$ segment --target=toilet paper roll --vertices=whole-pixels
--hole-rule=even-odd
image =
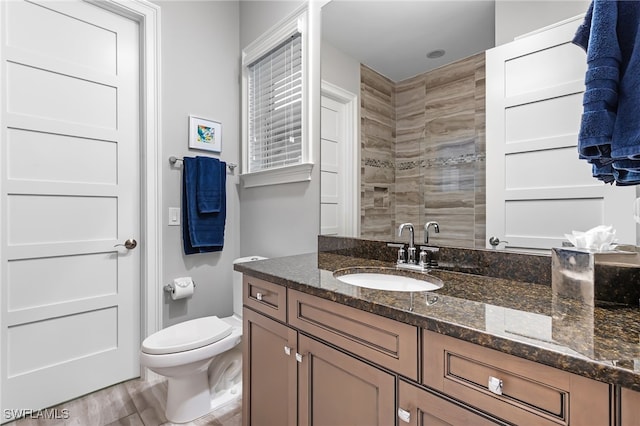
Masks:
[[[181,278],[177,278],[173,280],[172,287],[171,296],[173,300],[176,300],[186,298],[190,298],[194,294],[195,286],[193,280],[189,277],[183,277]]]

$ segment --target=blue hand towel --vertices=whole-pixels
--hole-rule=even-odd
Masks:
[[[226,213],[226,195],[225,190],[226,182],[225,163],[221,162],[219,170],[220,200],[219,212],[204,213],[198,211],[197,201],[199,160],[185,156],[183,164],[183,185],[182,208],[183,226],[182,230],[183,238],[183,245],[185,254],[215,252],[223,250]]]
[[[633,1],[593,0],[583,22],[572,41],[586,50],[588,67],[585,79],[586,88],[583,101],[583,112],[578,145],[579,157],[585,159],[593,165],[593,176],[605,182],[620,185],[640,184],[640,122],[637,118],[640,114],[640,81],[638,77],[640,70],[640,2]]]
[[[197,184],[196,195],[198,210],[201,213],[216,213],[220,211],[223,186],[220,181],[226,177],[226,173],[221,161],[217,158],[196,156],[197,166]]]
[[[617,30],[621,54],[618,110],[613,136],[611,157],[622,158],[640,159],[640,32],[640,1],[619,1],[618,6],[618,21]]]

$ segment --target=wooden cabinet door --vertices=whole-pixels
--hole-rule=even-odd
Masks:
[[[243,333],[243,426],[250,426],[295,425],[297,416],[297,364],[295,360],[296,346],[296,331],[282,324],[246,308],[243,311],[244,328]]]
[[[624,388],[621,391],[621,412],[620,417],[622,426],[627,426],[640,425],[640,392],[639,392]]]
[[[395,376],[379,369],[306,336],[299,335],[299,352],[302,356],[299,373],[299,426],[307,425],[320,426],[349,425],[386,426],[395,424]]]
[[[398,425],[417,426],[478,425],[476,426],[502,424],[497,421],[481,415],[457,404],[436,394],[402,380],[399,380],[399,394]]]

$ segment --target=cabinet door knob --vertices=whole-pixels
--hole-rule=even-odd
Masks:
[[[502,395],[503,381],[495,377],[491,376],[489,376],[488,383],[488,389],[495,394],[500,395]]]
[[[303,355],[298,353],[295,354],[296,360],[297,362],[302,363],[303,361]]]
[[[410,423],[411,419],[411,413],[408,411],[401,408],[398,408],[398,412],[397,413],[400,420],[406,423]]]
[[[291,354],[291,348],[287,346],[284,346],[284,351],[287,356],[290,356]]]

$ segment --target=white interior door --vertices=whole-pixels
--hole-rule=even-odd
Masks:
[[[584,231],[599,225],[613,225],[621,243],[636,244],[635,225],[631,211],[635,194],[634,187],[617,187],[604,184],[592,177],[591,167],[586,161],[578,159],[577,144],[580,123],[586,66],[585,51],[570,42],[583,18],[576,18],[487,51],[486,59],[487,107],[487,238],[498,237],[508,248],[526,250],[545,250],[563,245],[564,234],[575,230]]]
[[[114,246],[130,238],[138,240],[140,227],[139,44],[137,23],[82,1],[4,1],[0,3],[1,51],[1,199],[1,227],[0,360],[3,410],[44,408],[118,382],[139,376],[140,308],[140,250]]]
[[[323,96],[321,100],[321,169],[320,173],[321,181],[320,187],[321,191],[321,235],[344,235],[342,188],[342,177],[340,161],[340,156],[345,140],[343,117],[344,113],[344,106],[336,101]]]
[[[359,236],[360,213],[359,204],[360,191],[359,184],[359,146],[358,115],[359,103],[356,95],[323,80],[321,91],[321,139],[320,184],[321,198],[320,202],[321,210],[321,235]]]

